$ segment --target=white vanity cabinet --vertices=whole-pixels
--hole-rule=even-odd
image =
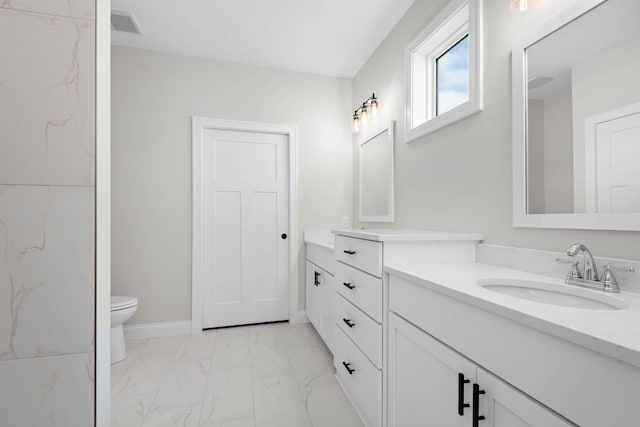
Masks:
[[[336,268],[336,323],[338,327],[334,359],[337,379],[348,395],[366,424],[372,427],[380,427],[382,422],[382,348],[383,344],[382,323],[383,301],[382,260],[383,243],[374,241],[338,235],[335,244],[335,255],[338,262]]]
[[[306,273],[305,278],[306,300],[306,315],[329,349],[333,352],[334,343],[335,325],[334,308],[336,295],[335,292],[335,261],[333,251],[327,247],[307,243],[306,252],[306,261],[305,265]]]
[[[479,266],[420,266],[413,270],[404,265],[395,267],[387,265],[389,293],[389,316],[402,318],[404,322],[390,321],[388,353],[396,359],[389,361],[388,401],[390,407],[389,426],[412,425],[398,422],[411,417],[422,418],[418,411],[439,411],[445,404],[441,402],[431,406],[429,399],[422,400],[424,407],[403,405],[401,396],[418,391],[421,381],[416,379],[408,380],[407,365],[427,362],[443,370],[434,377],[443,382],[443,394],[451,394],[451,382],[457,384],[457,372],[445,363],[433,361],[433,346],[425,345],[427,341],[436,343],[476,366],[475,381],[486,394],[479,396],[479,414],[487,418],[477,426],[533,426],[578,425],[582,427],[625,427],[639,425],[640,412],[635,391],[640,383],[640,368],[636,359],[629,358],[630,364],[620,359],[625,349],[613,348],[614,352],[607,354],[599,350],[610,351],[605,342],[596,346],[573,331],[594,319],[623,327],[634,321],[633,306],[621,313],[553,307],[547,309],[562,321],[568,313],[574,320],[567,322],[568,328],[559,329],[549,322],[537,322],[535,311],[525,312],[534,303],[522,304],[521,311],[511,310],[519,301],[492,297],[490,292],[477,292],[475,274],[496,273],[495,267]],[[474,384],[473,371],[463,371]],[[634,304],[638,297],[627,295],[627,301]],[[417,368],[415,375],[431,375]],[[441,379],[448,372],[452,377],[446,381]],[[473,403],[467,395],[465,403]],[[545,310],[542,304],[537,311]],[[456,402],[455,390],[452,399]]]
[[[337,380],[351,400],[367,427],[382,427],[386,416],[385,388],[388,362],[386,358],[386,336],[388,305],[388,287],[383,272],[386,261],[408,260],[412,257],[432,263],[469,262],[475,261],[475,246],[483,236],[479,235],[411,230],[335,230],[336,283],[335,318],[336,329],[334,359]]]
[[[519,391],[494,376],[420,329],[393,313],[389,314],[389,326],[388,427],[408,427],[424,425],[455,427],[459,426],[516,427],[538,426],[543,427],[567,427],[573,425]]]

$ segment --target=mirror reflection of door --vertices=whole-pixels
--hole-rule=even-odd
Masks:
[[[597,129],[587,129],[586,124],[595,117],[622,109],[640,102],[640,26],[636,24],[640,11],[640,0],[607,0],[526,48],[526,109],[527,148],[526,163],[527,214],[599,213],[640,213],[640,197],[635,183],[639,182],[637,166],[640,162],[640,137],[636,120],[627,113],[607,118],[607,124],[599,122]],[[590,132],[598,133],[593,150],[588,148]]]
[[[587,136],[585,157],[586,169],[586,199],[587,213],[623,213],[640,212],[640,147],[640,103],[625,108],[616,110],[587,119],[585,132]]]

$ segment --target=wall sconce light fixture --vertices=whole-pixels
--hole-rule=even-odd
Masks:
[[[361,127],[366,126],[369,119],[373,119],[377,116],[379,107],[379,101],[376,97],[374,92],[372,95],[363,102],[361,106],[356,109],[353,116],[352,126],[352,130],[354,133],[358,133]]]
[[[540,0],[509,0],[510,10],[523,12],[534,6]]]

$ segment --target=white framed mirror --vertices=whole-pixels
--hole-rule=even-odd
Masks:
[[[513,204],[514,227],[595,229],[604,230],[640,230],[640,79],[640,26],[636,24],[640,13],[640,2],[636,0],[583,0],[568,7],[516,43],[512,52],[513,92]]]
[[[374,127],[364,135],[359,144],[359,220],[363,222],[394,222],[394,147],[395,121],[391,121],[381,126]]]

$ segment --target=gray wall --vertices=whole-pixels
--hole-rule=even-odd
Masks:
[[[527,186],[528,212],[532,214],[541,214],[545,212],[545,137],[545,106],[544,101],[531,99],[528,101],[527,120],[527,169],[528,173],[527,178]]]
[[[561,92],[555,96],[545,99],[544,104],[544,177],[545,213],[549,214],[556,213],[574,213],[573,193],[574,177],[573,168],[572,100],[570,88]]]
[[[0,395],[0,426],[89,426],[94,424],[95,296],[94,253],[95,68],[95,4],[93,0],[7,1],[0,3]]]
[[[191,115],[199,116],[298,125],[299,261],[300,307],[304,306],[302,229],[311,228],[334,228],[340,226],[342,217],[351,213],[352,187],[352,170],[350,122],[352,97],[350,80],[166,54],[114,46],[112,53],[112,293],[139,297],[138,312],[129,323],[178,321],[191,319],[191,173]]]
[[[404,143],[405,48],[412,40],[446,4],[446,0],[417,0],[411,8],[355,77],[353,89],[353,105],[357,105],[374,91],[381,101],[382,116],[398,119],[396,154],[396,226],[485,233],[488,243],[560,251],[575,241],[584,242],[596,255],[640,260],[639,233],[598,231],[529,229],[512,227],[511,49],[513,41],[559,10],[556,2],[541,2],[526,13],[510,12],[504,1],[484,1],[484,111],[421,138],[409,144]],[[357,193],[354,198],[354,213],[357,199]]]

